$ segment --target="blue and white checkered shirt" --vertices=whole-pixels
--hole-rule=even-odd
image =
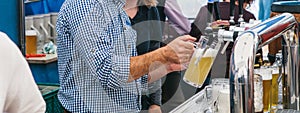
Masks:
[[[137,55],[136,50],[136,32],[130,27],[130,20],[122,8],[125,4],[125,0],[66,0],[59,13],[57,22],[58,42],[58,64],[61,89],[59,90],[58,97],[63,106],[70,112],[90,112],[97,113],[102,112],[110,113],[115,112],[119,113],[124,112],[139,112],[140,108],[140,99],[141,91],[147,84],[147,77],[145,76],[132,82],[128,83],[127,82],[130,71],[130,57]]]

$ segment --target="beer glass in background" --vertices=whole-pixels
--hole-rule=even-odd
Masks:
[[[262,77],[263,83],[263,107],[264,107],[263,111],[268,113],[269,112],[271,111],[271,106],[272,100],[271,102],[272,96],[272,70],[270,68],[262,67],[258,69],[256,69],[255,68],[254,73],[260,75]]]
[[[25,33],[26,38],[24,39],[26,40],[25,47],[26,54],[36,54],[37,52],[37,45],[36,47],[37,43],[37,34],[35,30],[26,30]]]
[[[273,67],[271,68],[272,70],[272,86],[271,90],[272,94],[271,92],[272,96],[272,101],[271,99],[272,103],[271,108],[273,110],[277,109],[278,101],[278,88],[279,90],[278,83],[279,85],[278,81],[279,73],[278,67]]]
[[[194,53],[189,63],[189,65],[187,69],[183,78],[184,81],[188,84],[192,86],[200,88],[203,84],[209,72],[214,61],[216,56],[217,56],[221,43],[216,43],[214,42],[211,46],[207,46],[205,40],[201,40],[200,38],[199,44],[200,42],[199,47],[196,48]]]
[[[255,113],[259,113],[263,112],[263,106],[264,108],[263,103],[263,81],[261,75],[255,74],[254,75],[254,103]]]
[[[224,87],[218,91],[219,93],[217,103],[218,101],[218,107],[217,105],[218,109],[218,113],[230,113],[230,97],[229,93],[230,95],[229,85],[224,85]]]

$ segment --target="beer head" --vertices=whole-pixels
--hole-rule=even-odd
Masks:
[[[218,52],[218,50],[210,48],[204,53],[203,57],[211,57],[215,58]]]

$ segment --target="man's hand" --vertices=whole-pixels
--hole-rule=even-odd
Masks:
[[[186,35],[177,38],[168,44],[164,48],[164,52],[162,53],[163,55],[169,63],[181,64],[189,62],[190,59],[194,51],[194,44],[191,42],[193,42],[197,39],[188,35]]]
[[[149,108],[148,113],[162,113],[160,106],[156,105],[151,105]]]
[[[188,35],[186,35],[177,38],[164,47],[158,49],[148,53],[139,56],[131,57],[130,60],[130,75],[128,78],[128,82],[131,82],[136,79],[146,74],[150,74],[153,79],[149,81],[153,81],[160,78],[165,75],[169,72],[181,70],[185,69],[181,67],[185,64],[190,61],[190,59],[194,51],[194,46],[193,42],[197,39]]]
[[[222,26],[230,26],[230,24],[228,20],[219,20],[212,22],[211,27],[214,28]]]

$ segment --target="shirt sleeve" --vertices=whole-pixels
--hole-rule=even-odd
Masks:
[[[197,38],[197,42],[199,40],[201,36],[205,31],[205,29],[207,25],[206,22],[207,24],[207,11],[208,13],[206,6],[204,6],[200,8],[200,10],[197,15],[194,21],[191,26],[191,30],[189,34],[192,36]]]
[[[119,18],[113,18],[116,20],[112,20],[113,17],[106,11],[103,11],[101,4],[94,4],[95,6],[85,7],[81,9],[70,14],[70,21],[71,29],[71,34],[73,34],[74,45],[75,51],[78,51],[79,55],[84,61],[87,65],[86,69],[92,70],[93,75],[96,75],[104,86],[111,88],[119,88],[123,86],[127,82],[130,70],[129,71],[130,63],[130,55],[124,54],[119,54],[123,52],[117,52],[113,42],[115,40],[113,35],[120,35],[121,32],[115,31],[123,27],[119,26],[115,28],[111,28],[110,24],[118,25],[111,21],[117,21]]]
[[[181,34],[179,35],[187,34],[189,33],[191,29],[189,20],[184,16],[176,0],[166,0],[164,8],[164,12],[166,15],[168,19],[171,23],[171,26],[173,26],[177,33]]]

